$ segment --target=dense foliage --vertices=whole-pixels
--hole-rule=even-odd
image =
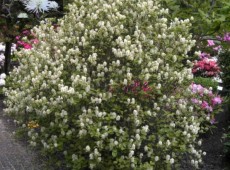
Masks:
[[[32,32],[40,40],[31,50],[23,49],[16,54],[20,61],[20,66],[14,69],[8,79],[8,88],[4,90],[7,97],[6,102],[6,113],[15,117],[16,121],[28,134],[30,144],[41,149],[55,161],[58,166],[62,165],[71,169],[163,169],[175,167],[185,152],[189,155],[192,164],[197,167],[202,161],[202,152],[198,146],[202,144],[198,139],[199,132],[203,132],[205,125],[213,121],[215,112],[218,112],[218,106],[222,101],[220,97],[213,94],[210,90],[199,85],[190,84],[193,77],[191,65],[187,54],[196,43],[189,32],[191,24],[189,19],[181,20],[176,18],[171,20],[167,9],[162,8],[159,1],[133,0],[94,0],[82,1],[77,0],[69,6],[69,13],[62,19],[58,20],[58,27],[54,27],[50,20],[43,21],[39,27],[35,27]],[[186,64],[181,63],[187,60]]]
[[[168,7],[172,13],[173,16],[176,17],[183,19],[193,16],[194,18],[193,26],[191,29],[192,33],[195,35],[196,39],[203,39],[204,37],[205,36],[210,35],[221,34],[230,30],[230,12],[229,14],[230,8],[230,4],[229,0],[176,0],[164,0],[164,5]]]
[[[222,72],[221,77],[223,81],[223,85],[229,97],[230,91],[230,50],[226,51],[222,51],[220,55],[219,56],[219,63],[221,67]]]
[[[212,78],[202,77],[194,77],[194,83],[199,84],[207,88],[210,88],[211,87],[213,91],[217,92],[215,91],[217,91],[218,82],[214,81]]]

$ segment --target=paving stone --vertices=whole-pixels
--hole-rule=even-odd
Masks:
[[[13,135],[13,131],[14,131],[16,127],[13,127],[12,120],[10,123],[8,120],[4,115],[3,117],[3,107],[2,100],[0,100],[0,170],[41,170],[45,169],[44,162],[45,161],[41,159],[36,152],[30,149],[27,144],[26,144],[21,141],[16,140]]]

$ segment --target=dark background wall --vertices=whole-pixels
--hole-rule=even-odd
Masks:
[[[63,11],[63,3],[64,5],[63,0],[55,0],[55,3],[56,1],[59,5],[60,6],[58,10],[61,11]]]

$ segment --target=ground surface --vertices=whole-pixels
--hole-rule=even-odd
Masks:
[[[25,144],[25,142],[19,141],[14,138],[13,133],[15,129],[15,127],[12,121],[3,115],[3,107],[2,100],[0,100],[0,170],[42,170],[44,169],[44,165],[42,160],[30,149],[28,145]]]
[[[213,130],[213,133],[210,133],[205,136],[204,135],[203,149],[203,150],[207,152],[207,156],[203,158],[204,162],[204,167],[201,169],[204,170],[230,170],[230,159],[229,161],[227,157],[226,159],[224,152],[223,151],[223,137],[222,139],[223,133],[225,133],[227,129],[227,128],[230,124],[230,112],[226,105],[226,107],[225,106],[224,111],[218,115],[217,116],[217,122],[218,120],[217,128]]]
[[[12,120],[3,115],[3,107],[2,100],[0,100],[0,170],[43,170],[48,168],[45,168],[43,159],[38,156],[35,151],[31,150],[28,146],[25,141],[20,141],[14,138],[13,133],[15,130],[16,126],[14,125]],[[225,130],[230,123],[229,122],[230,118],[230,114],[229,109],[225,108],[224,112],[219,114],[217,118],[218,121],[217,128],[213,130],[213,133],[210,133],[203,136],[203,143],[202,150],[207,152],[207,156],[203,158],[204,163],[200,170],[230,170],[230,160],[224,157],[223,148],[223,143],[222,136]],[[194,170],[185,159],[181,170]]]

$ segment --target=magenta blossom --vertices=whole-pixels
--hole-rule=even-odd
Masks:
[[[214,119],[213,117],[210,121],[210,122],[212,125],[216,123],[215,117]]]
[[[224,36],[223,40],[227,42],[230,42],[230,33],[226,33]]]
[[[24,30],[23,32],[22,30],[22,34],[24,34],[24,36],[27,36],[31,34],[32,33],[28,30]]]
[[[142,90],[145,92],[150,91],[152,89],[148,86],[148,82],[144,82],[144,84],[142,86]]]
[[[200,93],[198,94],[203,95],[204,91],[204,87],[203,87],[199,84],[192,83],[190,87],[191,87],[193,93]]]
[[[209,58],[210,58],[210,54],[203,52],[199,55],[200,59]]]
[[[209,106],[208,102],[204,101],[203,101],[201,105],[201,108],[205,109],[209,112],[213,112],[213,108],[210,106]]]
[[[32,47],[32,45],[28,43],[24,43],[24,45],[23,45],[25,49],[31,49]]]
[[[197,99],[193,98],[191,99],[192,103],[197,104],[199,103],[199,100]]]
[[[212,106],[208,106],[206,109],[210,112],[213,112],[213,110]]]
[[[214,46],[213,50],[218,51],[222,48],[221,47],[220,45],[215,47]]]
[[[30,41],[34,44],[36,44],[40,41],[36,38],[34,39],[33,39]]]
[[[215,44],[213,40],[207,40],[208,44],[208,46],[214,46]]]
[[[204,109],[208,109],[209,107],[209,105],[207,101],[202,101],[201,107]]]
[[[212,100],[212,104],[213,106],[217,104],[221,104],[222,103],[222,99],[218,96],[216,98],[215,96]]]

